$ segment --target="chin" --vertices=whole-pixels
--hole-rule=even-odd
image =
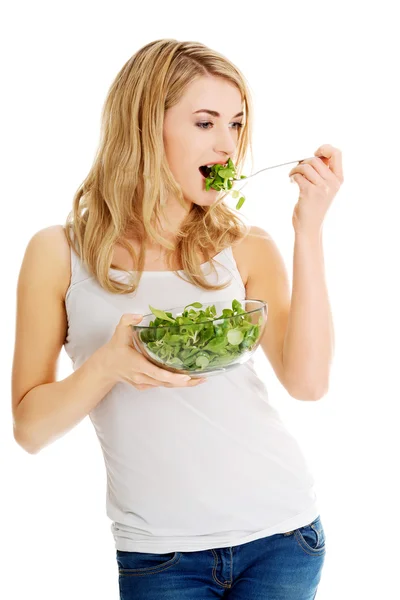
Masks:
[[[203,200],[195,202],[196,205],[206,207],[213,205],[217,200],[217,197],[215,196],[214,198],[210,198],[207,202],[207,200],[205,201]]]
[[[195,204],[195,205],[208,207],[213,204],[217,201],[218,197],[218,192],[213,193],[212,191],[207,191],[199,197],[199,195],[190,197],[184,196],[185,202],[189,205]]]

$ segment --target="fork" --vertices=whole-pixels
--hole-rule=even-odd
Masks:
[[[315,157],[314,155],[313,157],[309,157],[309,159],[303,159],[296,161],[292,161],[269,167],[260,170],[253,174],[249,176],[247,176],[243,179],[234,179],[233,182],[246,182],[249,178],[253,177],[263,171],[279,167],[296,163],[299,163],[305,160],[308,160]]]

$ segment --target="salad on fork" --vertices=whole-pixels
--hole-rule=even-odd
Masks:
[[[236,167],[230,157],[225,165],[217,163],[211,166],[201,166],[199,169],[205,178],[206,191],[213,189],[218,191],[223,190],[229,192],[232,188],[235,182],[252,177],[263,171],[295,163],[299,163],[308,159],[303,159],[296,161],[292,161],[262,169],[249,176],[242,175],[237,179]],[[236,210],[240,209],[245,201],[245,198],[238,189],[231,192],[233,199],[239,198],[239,199],[236,205]]]

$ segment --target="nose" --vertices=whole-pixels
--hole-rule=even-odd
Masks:
[[[236,149],[236,144],[234,140],[231,132],[232,130],[227,131],[223,128],[217,135],[216,152],[220,153],[221,152],[225,153],[228,157],[233,155]]]

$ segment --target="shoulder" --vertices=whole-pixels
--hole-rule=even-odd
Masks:
[[[253,252],[261,245],[272,241],[271,235],[266,231],[260,227],[253,225],[249,228],[247,233],[238,243],[236,247],[240,248],[241,252]]]
[[[247,258],[251,263],[255,260],[264,262],[267,258],[275,259],[277,253],[279,254],[278,248],[272,236],[267,231],[260,227],[252,225],[246,237],[243,240],[243,252],[246,253]]]
[[[71,270],[70,247],[65,231],[64,225],[57,224],[42,229],[36,232],[31,238],[28,243],[25,253],[26,258],[42,265],[45,272],[51,274],[52,279],[56,287],[59,291],[63,299],[69,286],[71,277]]]
[[[245,238],[248,244],[257,240],[272,240],[272,238],[270,234],[266,231],[260,227],[253,225],[253,227],[252,225],[248,234]]]
[[[252,225],[245,237],[239,243],[234,249],[236,261],[241,264],[241,269],[245,276],[246,284],[246,289],[248,285],[261,277],[265,280],[266,277],[270,278],[270,282],[283,277],[287,282],[288,278],[288,274],[283,256],[270,233],[258,226]]]
[[[267,244],[272,238],[265,230],[258,226],[252,225],[249,229],[245,236],[233,245],[232,248],[236,262],[241,265],[246,274],[250,266],[261,246]]]

